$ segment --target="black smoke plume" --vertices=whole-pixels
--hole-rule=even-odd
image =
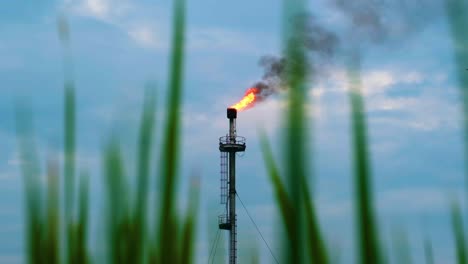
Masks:
[[[302,32],[303,36],[300,38],[304,41],[303,46],[308,52],[308,53],[311,58],[309,61],[309,66],[314,71],[319,69],[318,65],[322,65],[328,61],[334,54],[339,44],[339,39],[337,35],[320,24],[314,16],[310,15],[297,16],[297,20],[293,23],[301,23],[305,26]],[[290,64],[295,62],[287,61],[285,57],[267,55],[260,58],[259,64],[264,70],[261,80],[253,85],[256,90],[257,101],[261,101],[273,94],[278,93],[279,91],[287,89],[286,72]]]
[[[359,42],[364,45],[368,43],[381,45],[386,44],[392,45],[400,43],[403,40],[410,38],[441,17],[443,8],[441,0],[355,0],[351,1],[347,0],[329,0],[331,7],[338,11],[346,18],[346,22],[348,26],[346,34],[342,37],[355,42]]]
[[[308,67],[315,77],[326,76],[327,68],[332,62],[339,48],[354,50],[358,50],[374,45],[384,45],[393,46],[407,40],[421,31],[429,24],[441,17],[441,0],[328,0],[329,6],[343,16],[343,25],[338,26],[341,30],[337,32],[320,23],[314,15],[310,14],[299,15],[291,23],[300,28],[303,35],[298,38],[303,41],[303,46],[308,52]],[[287,70],[294,61],[287,61],[283,56],[268,56],[260,57],[259,65],[265,70],[261,80],[253,85],[256,90],[257,101],[261,101],[274,94],[288,88],[286,80]],[[347,43],[341,46],[340,43]]]

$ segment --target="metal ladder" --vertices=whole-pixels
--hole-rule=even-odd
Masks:
[[[220,190],[221,195],[220,200],[221,204],[227,204],[228,188],[228,157],[227,152],[219,152],[221,153],[220,160],[220,175],[221,173],[220,182]]]

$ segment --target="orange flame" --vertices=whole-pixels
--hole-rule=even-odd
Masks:
[[[258,93],[257,88],[249,88],[246,92],[243,98],[237,103],[231,106],[230,107],[230,108],[234,108],[238,111],[246,110],[247,109],[252,106],[253,106],[253,104],[256,100],[257,99],[256,95],[257,91]]]

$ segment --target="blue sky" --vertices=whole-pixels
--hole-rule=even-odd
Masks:
[[[125,150],[132,156],[135,135],[145,85],[149,82],[155,83],[158,91],[158,128],[164,116],[165,95],[171,20],[171,1],[89,0],[4,1],[0,6],[0,92],[0,263],[22,263],[24,249],[22,217],[23,213],[23,191],[15,142],[14,103],[20,97],[28,97],[34,109],[37,140],[43,160],[50,156],[60,158],[62,146],[63,68],[62,49],[56,32],[58,15],[66,14],[70,23],[74,76],[77,85],[78,131],[78,157],[81,167],[89,168],[92,173],[92,234],[99,234],[102,184],[100,169],[100,152],[110,132],[121,134]],[[414,261],[419,264],[423,261],[422,240],[427,236],[434,242],[436,263],[452,263],[455,254],[448,215],[449,203],[453,197],[461,198],[463,182],[462,139],[459,92],[456,87],[450,37],[444,17],[432,8],[422,8],[418,17],[430,19],[414,27],[414,32],[391,40],[389,44],[365,45],[362,76],[369,122],[373,171],[379,223],[387,244],[392,231],[398,228],[408,230]],[[188,0],[186,61],[185,68],[182,144],[183,152],[179,194],[181,207],[185,206],[190,172],[195,168],[201,171],[201,214],[196,254],[200,263],[206,262],[212,238],[216,232],[217,216],[224,208],[219,205],[219,156],[217,139],[228,131],[225,108],[239,99],[247,87],[258,80],[262,73],[257,61],[262,55],[281,55],[281,0],[219,2],[214,0],[194,1]],[[340,248],[342,263],[354,262],[350,137],[346,71],[339,56],[320,76],[315,76],[310,83],[310,121],[314,121],[313,146],[316,196],[319,203],[319,213],[330,247]],[[238,161],[238,192],[270,244],[278,250],[276,207],[259,148],[258,129],[265,129],[273,142],[280,142],[282,118],[286,103],[284,95],[277,95],[238,116],[238,134],[248,137],[247,153]],[[272,263],[272,259],[242,209],[238,211],[240,251],[247,252],[253,240],[260,252],[262,263]],[[310,2],[310,9],[323,23],[336,30],[348,27],[342,15],[325,0]],[[98,238],[92,240],[93,250],[98,257],[102,251]],[[280,146],[274,145],[275,155],[279,159],[282,155]],[[219,249],[218,255],[228,253],[223,249]],[[160,138],[160,128],[155,135]]]

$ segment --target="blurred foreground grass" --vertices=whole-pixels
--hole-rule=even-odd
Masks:
[[[154,222],[148,222],[149,186],[151,174],[152,146],[155,127],[155,93],[151,88],[146,91],[137,141],[136,171],[132,173],[125,169],[129,162],[124,159],[118,138],[111,138],[104,149],[103,162],[106,193],[106,208],[107,262],[112,263],[193,263],[198,213],[198,187],[196,178],[191,188],[189,208],[183,217],[176,209],[178,173],[180,152],[179,147],[180,113],[182,93],[185,37],[185,0],[176,0],[174,8],[173,32],[166,120],[161,150],[163,159],[159,166],[157,176],[160,191],[155,198],[158,210]],[[89,178],[87,171],[77,174],[76,164],[76,116],[75,89],[70,73],[66,73],[64,90],[65,98],[64,130],[65,136],[63,173],[59,171],[60,163],[56,160],[50,160],[47,165],[45,187],[40,183],[42,172],[34,139],[31,110],[25,105],[19,105],[17,112],[17,130],[25,190],[26,211],[25,220],[28,263],[95,263],[89,247]],[[284,147],[287,154],[282,161],[287,169],[283,173],[279,170],[266,136],[261,134],[261,143],[265,164],[271,181],[285,234],[280,245],[282,249],[280,263],[333,263],[339,253],[328,245],[318,219],[313,190],[313,168],[309,168],[310,161],[308,145],[313,137],[309,132],[305,110],[308,67],[301,31],[305,25],[296,24],[292,28],[287,22],[305,10],[305,1],[284,1],[284,38],[285,54],[288,61],[295,61],[288,70],[289,99]],[[382,248],[374,204],[369,146],[365,113],[365,103],[361,93],[360,72],[360,57],[356,54],[348,64],[349,92],[354,174],[354,192],[356,263],[387,263],[388,253]],[[468,78],[463,66],[468,59],[468,16],[461,0],[446,0],[446,8],[454,44],[455,62],[464,104],[465,125],[468,132]],[[458,263],[467,263],[464,221],[459,205],[455,202],[452,207],[453,233]],[[400,263],[411,263],[411,253],[406,245],[396,250]],[[437,251],[433,250],[431,240],[425,239],[424,246],[427,263],[433,263]],[[67,26],[62,22],[59,29],[66,50],[68,45]],[[64,194],[63,209],[60,205],[60,185],[63,178]],[[258,253],[253,252],[252,264],[260,262]],[[405,232],[401,231],[399,241],[405,245]],[[128,184],[129,178],[136,178],[136,185]]]
[[[155,94],[152,89],[148,89],[145,97],[137,142],[137,172],[131,173],[126,170],[128,163],[124,158],[117,138],[111,138],[104,149],[103,158],[104,176],[107,196],[105,209],[107,209],[105,223],[107,238],[107,260],[111,263],[193,263],[198,207],[198,185],[195,178],[191,188],[189,207],[185,216],[180,216],[176,210],[175,197],[177,182],[179,152],[180,100],[182,93],[185,23],[185,0],[177,0],[174,6],[173,33],[167,119],[161,156],[165,158],[161,163],[157,177],[161,185],[161,191],[155,199],[159,204],[160,209],[154,223],[146,223],[148,210],[150,166],[152,159],[152,145],[154,132],[155,102]],[[68,48],[68,26],[62,17],[59,21],[59,35],[64,45],[65,68],[66,72],[65,78],[64,153],[64,164],[63,177],[59,177],[58,161],[52,160],[47,170],[47,182],[45,189],[40,182],[41,171],[35,146],[30,110],[25,106],[19,106],[17,112],[17,128],[22,164],[22,172],[25,184],[26,203],[27,253],[29,263],[94,263],[90,253],[88,241],[88,213],[89,209],[88,176],[84,172],[79,178],[79,186],[76,185],[76,107],[75,90],[71,73],[71,58]],[[60,211],[59,198],[59,179],[64,179],[64,208]],[[128,184],[130,178],[137,180],[136,185]],[[137,177],[127,177],[133,174]],[[134,191],[131,186],[136,186]]]

